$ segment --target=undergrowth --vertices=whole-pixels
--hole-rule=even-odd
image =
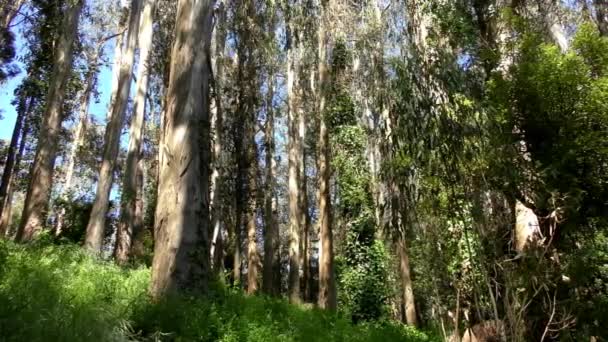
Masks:
[[[0,340],[5,341],[384,341],[431,341],[425,334],[397,323],[378,322],[353,325],[346,319],[327,312],[291,305],[284,300],[257,296],[244,296],[240,292],[216,286],[207,297],[183,296],[168,298],[161,302],[153,303],[147,295],[150,273],[148,268],[122,269],[109,262],[95,260],[84,253],[78,246],[39,244],[24,246],[0,240]]]

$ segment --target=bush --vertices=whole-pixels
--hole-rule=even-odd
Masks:
[[[154,340],[167,341],[430,341],[429,337],[422,333],[394,322],[372,322],[354,326],[347,319],[328,312],[291,305],[281,299],[244,296],[239,292],[216,286],[207,297],[191,296],[172,297],[156,303],[151,302],[147,294],[150,272],[147,268],[125,270],[107,262],[95,260],[73,245],[52,246],[39,243],[25,247],[0,240],[0,339],[4,341],[142,341]]]

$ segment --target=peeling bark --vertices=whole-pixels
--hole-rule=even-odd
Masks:
[[[207,289],[210,269],[209,254],[209,161],[210,157],[208,92],[209,88],[209,49],[212,27],[212,2],[208,0],[180,0],[178,4],[175,41],[172,49],[170,79],[167,95],[167,107],[162,138],[163,144],[163,155],[158,188],[159,197],[155,221],[155,245],[150,292],[157,299],[171,292],[187,289],[205,293]]]

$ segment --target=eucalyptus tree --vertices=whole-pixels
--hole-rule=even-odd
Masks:
[[[302,18],[298,15],[303,5],[299,2],[294,4],[286,3],[285,8],[286,46],[286,60],[288,116],[288,134],[289,138],[288,151],[288,164],[289,176],[288,180],[289,196],[289,269],[288,284],[290,301],[297,302],[301,301],[300,286],[300,243],[302,207],[300,201],[301,191],[299,169],[302,156],[301,149],[302,143],[299,130],[299,114],[302,114],[298,107],[297,101],[299,68],[301,62],[299,58],[301,46],[299,39],[297,21]]]
[[[83,22],[82,35],[82,52],[86,69],[83,76],[82,89],[79,94],[78,113],[75,124],[72,128],[72,134],[71,145],[66,157],[67,161],[64,172],[64,179],[60,196],[61,200],[72,200],[75,192],[74,181],[79,162],[79,154],[85,147],[88,128],[90,124],[89,109],[91,98],[95,95],[98,84],[98,76],[100,69],[104,62],[106,44],[113,39],[120,41],[124,31],[120,26],[115,33],[113,20],[118,16],[103,3],[92,3],[89,10],[92,14]],[[55,225],[55,235],[59,236],[62,231],[66,212],[66,208],[62,207],[57,214]],[[123,16],[124,12],[117,15]]]
[[[136,197],[141,188],[138,184],[138,171],[141,160],[145,119],[146,97],[148,90],[150,51],[152,46],[153,30],[153,17],[155,0],[146,0],[143,7],[139,32],[139,61],[135,103],[131,123],[131,130],[122,190],[121,209],[121,217],[117,232],[115,254],[117,262],[123,264],[128,261],[131,252],[133,235],[142,229],[143,217],[137,217],[136,206]]]
[[[106,218],[109,202],[120,141],[120,137],[129,96],[132,77],[132,72],[139,29],[141,12],[143,7],[141,0],[132,0],[129,15],[126,37],[126,45],[121,57],[120,71],[118,77],[116,97],[111,105],[104,140],[104,151],[100,168],[95,198],[86,231],[85,248],[91,252],[97,254],[101,252],[105,230]]]
[[[328,8],[332,1],[321,1],[320,8],[317,42],[318,66],[318,84],[316,98],[316,110],[319,134],[317,157],[318,186],[319,190],[318,198],[320,247],[319,256],[319,288],[318,305],[323,309],[335,310],[337,306],[337,299],[335,277],[332,220],[332,210],[330,190],[330,180],[331,176],[330,163],[330,151],[329,132],[324,117],[326,109],[327,95],[329,88],[329,82],[327,54],[329,47],[330,18],[327,14]]]
[[[155,246],[152,273],[151,292],[154,297],[160,297],[170,292],[186,289],[206,292],[210,271],[209,248],[209,178],[210,174],[209,107],[210,46],[213,27],[212,22],[212,3],[208,0],[180,0],[177,9],[174,46],[171,55],[171,67],[169,85],[167,91],[167,108],[165,113],[161,153],[163,154],[158,187],[158,196],[163,201],[158,201],[155,222]]]
[[[46,100],[45,110],[39,136],[35,160],[30,173],[30,179],[21,221],[17,235],[17,239],[21,241],[29,241],[40,231],[45,224],[46,218],[46,212],[53,181],[53,171],[56,157],[60,126],[62,121],[62,108],[64,104],[65,88],[71,71],[73,47],[78,31],[79,16],[84,2],[83,0],[71,0],[66,3],[65,14],[59,39],[56,43],[52,77]]]

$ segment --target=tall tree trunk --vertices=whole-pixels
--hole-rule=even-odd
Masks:
[[[264,256],[263,279],[263,289],[264,293],[272,295],[279,295],[280,291],[280,283],[276,279],[280,279],[279,231],[277,221],[277,213],[278,207],[275,194],[276,182],[276,172],[274,126],[274,109],[273,104],[275,81],[275,77],[273,73],[270,77],[270,83],[268,87],[268,95],[266,109],[267,115],[265,129],[266,159],[266,175],[264,200],[265,212]]]
[[[116,97],[112,105],[111,112],[106,128],[104,140],[104,151],[98,181],[96,194],[86,231],[85,248],[96,255],[101,252],[106,222],[106,217],[109,205],[110,193],[113,181],[113,175],[119,150],[120,138],[131,84],[135,50],[137,42],[142,4],[142,0],[132,0],[127,34],[127,43],[122,57]]]
[[[247,163],[245,156],[245,134],[246,112],[245,95],[243,89],[239,88],[237,99],[237,107],[236,111],[237,119],[235,123],[234,132],[233,136],[235,149],[234,157],[237,168],[235,183],[235,192],[233,196],[234,205],[235,209],[234,214],[233,237],[234,248],[233,259],[233,284],[241,284],[241,273],[242,225],[244,221],[244,214],[246,205],[244,196],[246,188]],[[237,79],[239,84],[243,84],[244,80],[244,67],[241,59],[243,55],[240,44],[234,60],[237,65]]]
[[[248,267],[247,280],[247,293],[252,294],[256,293],[259,287],[258,282],[260,259],[257,247],[256,234],[257,174],[258,167],[257,156],[257,150],[255,138],[256,126],[257,121],[255,117],[255,111],[248,115],[254,116],[248,120],[246,130],[247,146],[248,180],[246,218],[248,243],[247,254]]]
[[[56,47],[54,65],[51,82],[47,96],[47,103],[40,129],[40,135],[38,141],[35,159],[30,174],[30,180],[20,225],[17,235],[17,241],[29,241],[42,229],[46,220],[46,212],[50,194],[52,189],[53,173],[59,139],[59,133],[62,121],[62,112],[66,85],[71,73],[73,44],[77,34],[79,17],[84,0],[78,0],[71,3],[70,7],[66,10],[61,32]]]
[[[21,94],[21,96],[14,128],[8,150],[0,185],[0,220],[4,214],[3,209],[7,201],[7,195],[15,168],[14,167],[18,149],[18,142],[22,132],[22,128],[29,112],[29,108],[32,102],[32,98],[28,98],[27,94]]]
[[[300,144],[298,114],[296,94],[297,80],[297,58],[294,58],[295,52],[295,46],[294,41],[296,36],[294,27],[293,18],[287,18],[287,85],[288,107],[288,180],[289,202],[289,271],[288,284],[289,298],[291,302],[298,302],[301,300],[300,289],[300,254],[301,214],[299,176],[299,172]]]
[[[178,4],[174,44],[171,59],[170,81],[167,96],[167,107],[163,140],[164,154],[158,188],[159,197],[155,227],[155,249],[152,270],[151,293],[153,297],[158,298],[172,291],[182,289],[193,289],[204,293],[208,287],[208,278],[210,269],[208,232],[209,228],[209,161],[210,157],[208,92],[209,86],[209,48],[212,28],[212,2],[208,0],[180,0]]]
[[[307,124],[305,112],[303,106],[304,93],[301,67],[304,56],[304,30],[298,30],[297,51],[294,70],[296,74],[295,81],[296,88],[294,91],[296,95],[297,127],[297,144],[296,149],[297,153],[298,185],[299,189],[298,194],[298,206],[300,239],[300,266],[302,270],[302,276],[300,282],[301,290],[302,288],[301,298],[305,300],[309,299],[310,290],[308,286],[310,274],[309,261],[309,220],[307,190],[306,157],[305,148],[306,126]]]
[[[15,158],[13,169],[10,176],[4,200],[0,209],[2,212],[0,219],[0,238],[9,236],[8,235],[11,224],[12,212],[12,200],[15,184],[15,171],[19,171],[21,162],[26,145],[28,136],[30,129],[30,121],[26,118],[21,131],[21,136],[18,149]],[[31,99],[26,113],[29,113],[29,109],[31,106]]]
[[[223,132],[224,128],[223,113],[223,108],[221,100],[223,81],[223,73],[224,53],[226,36],[225,21],[226,14],[223,4],[220,4],[216,12],[215,48],[214,68],[213,72],[214,82],[214,111],[212,120],[212,128],[214,132],[213,153],[214,168],[211,179],[213,189],[212,193],[212,220],[213,232],[210,253],[214,271],[217,275],[223,266],[222,225],[223,227],[222,214],[223,203],[222,192],[224,185],[223,164],[223,141],[224,137]]]
[[[140,53],[137,80],[135,103],[133,110],[134,114],[131,121],[129,145],[126,160],[126,164],[123,182],[122,192],[120,221],[117,229],[115,255],[117,263],[124,264],[129,261],[132,244],[132,239],[135,232],[135,222],[142,219],[136,217],[138,184],[138,167],[142,153],[143,137],[145,121],[145,115],[146,95],[148,90],[150,50],[152,46],[153,28],[153,16],[155,0],[144,0],[139,36],[139,49]]]
[[[318,200],[319,220],[320,249],[319,254],[319,289],[318,306],[324,309],[335,310],[337,306],[336,290],[334,268],[333,234],[332,230],[331,219],[330,178],[331,174],[329,162],[330,156],[329,134],[324,117],[326,101],[326,93],[328,89],[327,51],[328,45],[328,37],[326,29],[327,19],[324,13],[326,4],[321,9],[318,33],[318,53],[319,63],[318,67],[319,77],[319,84],[317,98],[318,103],[317,108],[317,119],[319,122],[319,136],[317,158],[317,164],[319,196]]]

